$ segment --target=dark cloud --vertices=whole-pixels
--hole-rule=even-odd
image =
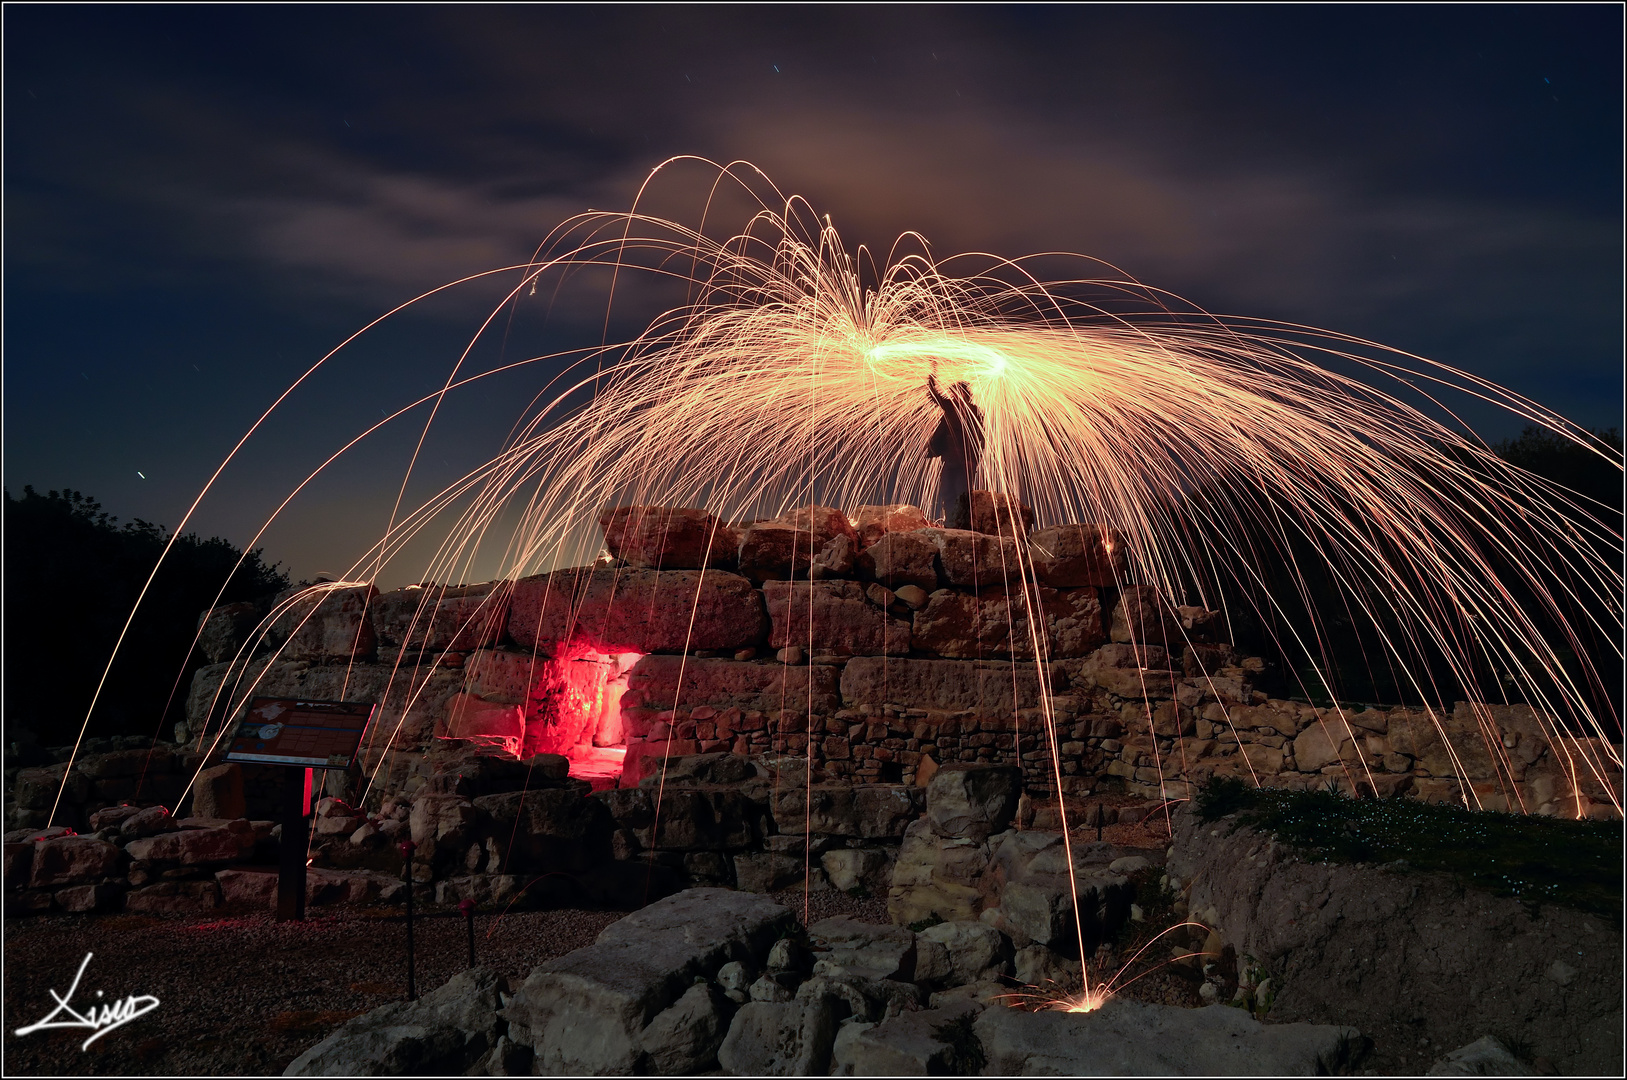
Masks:
[[[84,486],[127,513],[162,516],[222,446],[232,422],[253,414],[269,388],[383,309],[455,277],[527,259],[557,223],[586,209],[626,209],[651,167],[675,153],[748,160],[831,216],[849,243],[883,251],[904,230],[920,230],[938,253],[1067,250],[1091,255],[1212,311],[1293,320],[1372,338],[1480,372],[1593,426],[1620,422],[1620,10],[1608,8],[1373,7],[733,8],[6,8],[8,482]],[[427,311],[379,370],[362,367],[335,397],[375,413],[395,371],[404,383],[434,381],[497,292],[473,288]],[[520,340],[538,352],[579,343],[600,316],[582,290],[558,298],[553,331]],[[179,476],[162,496],[124,476],[132,445],[155,453],[154,425]],[[697,215],[706,178],[683,166],[655,185],[652,210]],[[194,364],[240,372],[205,384],[184,377]],[[667,295],[653,286],[629,299],[654,311]],[[211,415],[191,438],[171,418]],[[326,439],[333,407],[308,421]]]

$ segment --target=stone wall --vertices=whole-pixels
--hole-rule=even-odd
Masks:
[[[1266,667],[1221,638],[1225,621],[1198,607],[1168,607],[1152,588],[1128,583],[1123,544],[1099,527],[1072,525],[1022,533],[1024,515],[979,492],[974,522],[1007,534],[931,528],[915,507],[803,508],[779,519],[732,527],[699,510],[627,507],[604,516],[608,553],[598,563],[504,583],[389,591],[341,583],[215,612],[203,626],[202,646],[213,663],[197,672],[177,740],[216,759],[219,734],[252,694],[377,702],[380,708],[355,777],[328,776],[328,794],[359,800],[365,774],[370,807],[391,794],[413,796],[434,776],[436,747],[449,738],[520,758],[546,752],[602,762],[625,747],[624,787],[649,774],[655,760],[706,752],[806,757],[831,782],[921,785],[943,764],[976,762],[1019,766],[1030,796],[1111,794],[1178,799],[1211,775],[1230,775],[1272,786],[1326,786],[1572,816],[1614,815],[1622,774],[1587,767],[1622,751],[1579,739],[1550,745],[1537,713],[1525,706],[1336,710],[1271,697],[1254,686]],[[54,776],[11,769],[11,827],[38,827]],[[70,777],[68,822],[131,796],[78,774]],[[277,770],[245,769],[250,814],[269,816]],[[616,784],[614,769],[589,778],[596,788]],[[153,787],[141,799],[174,797]]]

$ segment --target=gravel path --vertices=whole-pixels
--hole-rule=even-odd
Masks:
[[[7,920],[4,932],[4,1075],[279,1075],[292,1060],[352,1016],[405,996],[404,924],[400,916],[376,911],[316,914],[304,923],[278,923],[267,914],[214,919],[63,915]],[[625,912],[562,910],[476,917],[478,963],[503,971],[517,985],[537,964],[593,942],[602,929]],[[80,1050],[88,1031],[42,1031],[19,1037],[11,1033],[43,1018],[55,1006],[49,992],[66,993],[87,951],[95,954],[71,1003],[78,1009],[100,1000],[152,994],[160,1007]],[[467,936],[461,915],[421,915],[414,921],[419,991],[436,988],[467,965]],[[885,900],[852,898],[829,890],[809,896],[810,920],[837,915],[885,923]],[[802,917],[803,893],[777,894],[775,898]]]

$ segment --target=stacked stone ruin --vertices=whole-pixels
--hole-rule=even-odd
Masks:
[[[596,563],[506,583],[393,590],[329,584],[318,599],[296,596],[264,635],[255,633],[270,604],[217,609],[200,628],[209,664],[196,673],[177,744],[89,744],[68,768],[68,748],[11,747],[5,881],[23,896],[7,909],[211,910],[223,902],[267,903],[271,882],[243,865],[272,862],[278,767],[218,765],[222,744],[251,694],[377,703],[376,721],[353,774],[329,773],[315,820],[314,901],[398,898],[401,839],[420,844],[415,874],[428,900],[620,903],[629,889],[723,886],[764,892],[799,884],[890,894],[897,919],[978,917],[989,902],[981,879],[999,862],[987,836],[945,838],[925,798],[936,775],[979,767],[1024,801],[1017,824],[1036,833],[1059,827],[1058,790],[1081,825],[1131,821],[1215,774],[1284,787],[1372,788],[1379,794],[1458,802],[1467,789],[1484,805],[1571,816],[1613,816],[1622,777],[1589,775],[1576,745],[1549,745],[1528,707],[1333,710],[1267,696],[1253,685],[1265,665],[1234,650],[1213,611],[1165,605],[1153,588],[1128,581],[1122,542],[1094,525],[1035,528],[1025,509],[977,492],[972,531],[932,528],[915,507],[803,508],[778,519],[732,527],[699,510],[626,507],[603,516],[607,555]],[[584,760],[625,750],[621,774],[575,775]]]

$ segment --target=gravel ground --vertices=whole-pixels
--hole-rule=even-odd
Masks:
[[[291,1061],[350,1017],[405,996],[404,924],[400,916],[380,911],[317,914],[303,923],[278,923],[268,915],[205,919],[115,915],[56,915],[6,921],[4,932],[4,1072],[6,1076],[139,1075],[279,1075]],[[588,944],[625,912],[562,910],[476,917],[477,961],[506,973],[516,985],[539,963]],[[49,992],[66,993],[86,952],[95,953],[73,999],[75,1008],[128,995],[153,995],[160,1007],[80,1050],[88,1031],[46,1030],[18,1038],[11,1032],[42,1019],[55,1006]],[[416,976],[420,992],[439,986],[467,965],[467,937],[461,915],[421,915],[415,920]],[[885,900],[857,899],[829,890],[808,896],[809,920],[838,915],[886,923]],[[802,917],[804,893],[787,891],[774,897]]]
[[[138,1075],[279,1075],[291,1061],[350,1017],[405,996],[404,926],[399,913],[371,910],[328,913],[318,910],[304,923],[279,923],[266,914],[212,918],[163,918],[139,915],[53,915],[5,921],[3,1070],[7,1076]],[[477,961],[506,973],[516,984],[539,963],[590,943],[624,912],[564,910],[476,917]],[[85,1031],[42,1031],[19,1037],[11,1033],[46,1016],[54,1005],[50,992],[66,993],[86,952],[94,954],[71,1004],[78,1008],[135,994],[156,996],[160,1007],[81,1049]],[[438,986],[467,965],[467,939],[461,915],[438,913],[416,919],[417,982],[421,992]],[[837,914],[875,923],[888,923],[885,898],[856,898],[834,891],[789,890],[774,896],[808,923]],[[1126,996],[1179,1004],[1196,1002],[1186,985],[1159,974],[1138,981]],[[1156,847],[1167,841],[1160,828],[1109,826],[1102,839],[1131,846]]]

